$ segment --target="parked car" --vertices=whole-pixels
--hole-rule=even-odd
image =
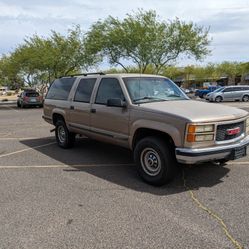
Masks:
[[[43,107],[43,98],[37,91],[33,90],[24,90],[21,94],[16,97],[18,97],[17,102],[17,107],[24,108],[28,106],[36,106]]]
[[[206,100],[210,100],[211,102],[210,97],[213,93],[216,93],[221,91],[225,88],[223,87],[219,87],[221,88],[218,88],[212,92],[208,93],[205,98]]]
[[[223,87],[219,90],[213,92],[209,94],[208,95],[206,99],[210,101],[211,102],[213,101],[217,102],[228,101],[245,101],[245,102],[249,101],[249,86],[247,85],[242,85],[238,86],[231,86]]]
[[[156,185],[161,185],[169,181],[174,177],[177,167],[177,162],[191,164],[212,161],[223,163],[229,160],[234,160],[246,156],[246,150],[249,143],[249,119],[248,112],[236,108],[208,103],[194,101],[188,98],[184,92],[169,79],[161,76],[134,74],[85,74],[71,77],[63,77],[55,80],[49,89],[44,102],[44,111],[43,116],[44,120],[55,126],[55,134],[58,145],[63,148],[69,148],[73,146],[76,134],[81,134],[89,138],[125,147],[132,150],[139,174],[146,182]]]
[[[195,96],[202,98],[205,98],[207,94],[214,91],[219,88],[221,87],[219,86],[210,86],[206,89],[200,89],[195,92]]]

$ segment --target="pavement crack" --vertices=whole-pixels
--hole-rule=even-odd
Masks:
[[[206,212],[214,219],[218,222],[224,233],[228,239],[229,239],[236,249],[244,249],[244,248],[232,235],[229,231],[227,226],[221,217],[220,217],[213,211],[207,207],[199,200],[191,189],[187,184],[187,183],[184,170],[183,169],[182,174],[183,184],[185,189],[187,189],[193,202],[197,205],[197,207]]]

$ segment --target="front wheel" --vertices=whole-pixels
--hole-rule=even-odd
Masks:
[[[215,102],[221,102],[222,101],[222,97],[221,96],[217,96],[215,99]]]
[[[75,134],[70,132],[69,131],[64,121],[62,120],[58,120],[56,123],[55,134],[57,143],[60,147],[64,148],[64,149],[73,147],[75,140]]]
[[[173,150],[170,145],[163,140],[157,137],[146,137],[139,141],[136,146],[134,152],[134,159],[136,163],[138,171],[143,180],[148,183],[154,185],[160,186],[168,182],[173,179],[177,168],[177,165]]]

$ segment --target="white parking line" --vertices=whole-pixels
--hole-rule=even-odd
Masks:
[[[247,165],[248,164],[249,166],[249,161],[242,161],[240,162],[227,162],[228,165]]]
[[[57,143],[55,142],[51,142],[53,143],[48,143],[46,144],[33,147],[21,150],[20,150],[13,152],[1,155],[0,154],[0,158],[6,157],[12,155],[24,152],[35,149],[51,145]]]
[[[0,137],[0,140],[24,140],[39,139],[44,139],[44,137],[6,137],[2,136],[4,137]],[[54,140],[54,137],[49,138],[51,137],[45,139]]]
[[[16,112],[20,112],[19,111],[15,109],[8,106],[2,105],[5,107]]]
[[[37,168],[77,168],[92,167],[104,167],[102,166],[117,167],[129,166],[133,166],[136,164],[80,164],[72,165],[60,164],[58,165],[31,165],[27,166],[27,165],[22,166],[18,165],[6,166],[0,166],[0,169],[20,169]]]

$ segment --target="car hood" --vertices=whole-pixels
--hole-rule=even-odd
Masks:
[[[144,108],[144,111],[156,112],[162,114],[166,114],[175,116],[186,119],[192,122],[202,122],[223,121],[237,119],[247,116],[248,112],[237,108],[231,107],[226,106],[221,104],[214,104],[191,100],[174,100],[176,101],[153,102],[140,104],[140,108]]]

